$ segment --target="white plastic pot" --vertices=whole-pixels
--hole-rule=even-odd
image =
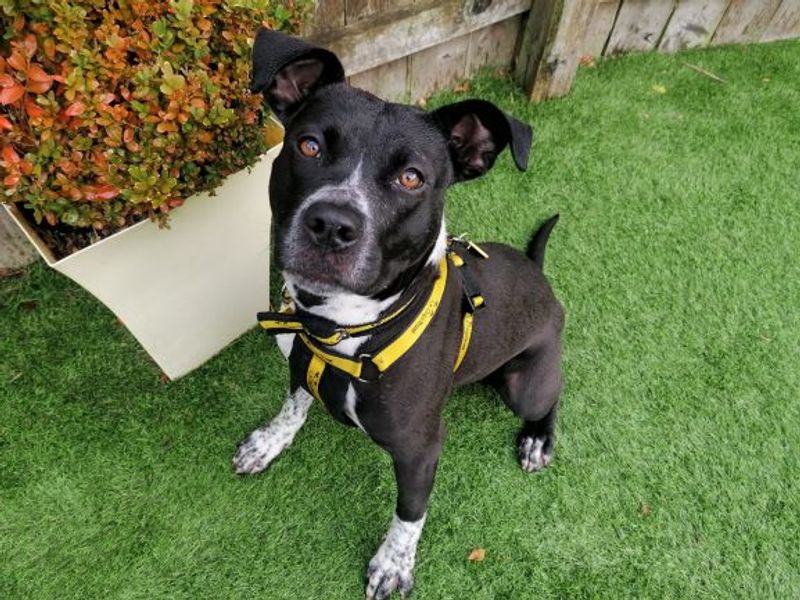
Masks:
[[[280,145],[271,149],[252,167],[229,176],[212,196],[206,193],[198,194],[170,213],[169,230],[147,219],[58,261],[16,208],[5,207],[50,267],[69,277],[104,303],[125,325],[168,377],[176,379],[200,365],[256,324],[256,313],[268,306],[269,289],[270,216],[268,186],[272,164],[281,149]]]

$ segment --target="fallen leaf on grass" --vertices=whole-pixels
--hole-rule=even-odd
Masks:
[[[664,86],[660,84],[655,84],[651,86],[652,91],[659,94],[666,94],[667,90],[668,89]]]
[[[471,551],[467,559],[471,562],[480,562],[484,560],[486,554],[486,550],[482,548],[476,548]]]
[[[471,82],[468,80],[466,80],[461,83],[454,86],[453,91],[457,93],[463,93],[467,92],[471,90]]]
[[[596,65],[595,61],[593,56],[586,54],[588,55],[582,55],[579,60],[580,65],[591,68],[595,67]]]
[[[167,374],[162,372],[159,378],[159,382],[163,385],[165,385],[170,384],[171,380]]]
[[[639,508],[639,512],[641,516],[646,517],[652,514],[652,508],[648,503],[642,502],[641,501]]]

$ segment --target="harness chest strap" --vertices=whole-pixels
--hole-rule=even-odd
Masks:
[[[434,317],[440,305],[446,286],[448,272],[448,258],[443,258],[440,264],[440,270],[426,304],[408,327],[394,340],[375,355],[362,355],[358,360],[324,350],[312,341],[312,337],[323,344],[328,344],[331,337],[319,338],[308,333],[301,322],[292,319],[290,314],[261,313],[259,322],[262,327],[272,333],[282,333],[295,332],[311,354],[306,374],[306,384],[313,396],[320,400],[319,387],[327,364],[361,381],[367,380],[364,371],[365,365],[371,364],[377,372],[377,378],[412,348]],[[484,305],[484,301],[463,268],[464,260],[452,250],[447,256],[454,266],[458,267],[462,278],[462,285],[469,304],[462,321],[462,336],[453,371],[457,371],[467,353],[472,333],[473,311]],[[363,332],[376,327],[395,317],[406,308],[407,304],[397,311],[375,323],[349,328],[340,328],[344,332]],[[337,343],[343,336],[331,343]]]
[[[395,311],[375,322],[361,325],[337,327],[327,333],[315,333],[311,335],[322,344],[329,346],[335,345],[344,339],[366,333],[383,325],[397,317],[409,307],[416,298],[412,297]],[[309,324],[299,321],[294,313],[281,311],[277,313],[259,313],[259,325],[273,334],[288,333],[309,332]]]
[[[440,271],[435,281],[429,297],[425,305],[409,326],[394,340],[373,356],[364,355],[358,359],[354,359],[325,351],[312,341],[311,337],[306,333],[298,333],[299,337],[313,355],[307,373],[307,383],[313,394],[317,390],[326,364],[340,370],[357,379],[365,380],[364,367],[368,360],[380,374],[387,370],[413,346],[431,322],[437,311],[445,290],[447,277],[447,262],[444,258],[440,264]]]

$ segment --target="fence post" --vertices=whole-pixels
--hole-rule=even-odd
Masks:
[[[578,66],[588,25],[596,9],[597,0],[534,0],[522,37],[516,63],[516,75],[518,82],[525,90],[531,100],[538,101],[567,94],[571,88]]]

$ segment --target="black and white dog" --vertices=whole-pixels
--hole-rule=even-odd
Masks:
[[[243,441],[232,461],[237,474],[255,474],[265,469],[288,446],[303,423],[316,395],[335,418],[360,428],[392,456],[398,491],[395,517],[367,572],[366,597],[382,600],[396,590],[403,596],[412,588],[415,554],[445,434],[441,411],[453,386],[486,380],[498,385],[505,403],[523,420],[517,443],[520,464],[525,471],[538,471],[552,461],[555,423],[561,385],[560,338],[564,315],[542,272],[545,245],[556,218],[549,219],[532,237],[526,255],[501,243],[476,245],[448,240],[443,214],[445,192],[451,184],[484,175],[507,145],[519,170],[526,169],[532,137],[531,129],[486,101],[470,100],[449,105],[429,113],[413,107],[387,102],[347,84],[337,56],[293,37],[261,29],[254,42],[252,91],[260,92],[286,129],[284,146],[273,167],[269,190],[276,232],[275,255],[293,304],[293,312],[262,315],[262,325],[278,333],[278,343],[290,362],[291,381],[288,396],[278,415]]]

